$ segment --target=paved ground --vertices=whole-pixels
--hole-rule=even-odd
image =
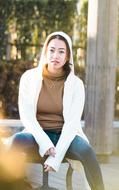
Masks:
[[[119,156],[117,156],[113,157],[115,156],[111,157],[110,163],[106,164],[102,164],[101,167],[104,179],[106,190],[119,190]]]
[[[109,163],[107,164],[101,164],[101,168],[104,180],[105,186],[105,190],[119,190],[119,156],[112,156]],[[49,185],[58,189],[59,190],[66,190],[66,188],[65,177],[68,166],[67,164],[62,164],[60,168],[59,172],[55,173],[50,173],[49,178]],[[85,175],[82,167],[80,170],[80,172],[76,172],[76,170],[73,175],[73,190],[88,190],[90,189],[85,178]],[[36,183],[38,180],[41,185],[42,183],[42,168],[41,166],[37,164],[38,165],[34,164],[36,165],[32,165],[28,166],[32,169],[32,174],[30,171],[30,178],[32,175],[32,180]],[[29,169],[28,172],[29,174]]]

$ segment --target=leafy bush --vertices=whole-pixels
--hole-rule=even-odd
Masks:
[[[18,95],[19,81],[22,74],[26,69],[30,68],[34,67],[33,66],[32,62],[14,61],[16,62],[5,63],[1,63],[0,66],[0,113],[1,117],[12,118],[19,118],[18,107],[17,103]]]

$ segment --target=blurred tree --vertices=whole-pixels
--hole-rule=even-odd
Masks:
[[[77,5],[77,13],[75,21],[75,32],[76,30],[74,37],[74,45],[83,49],[86,51],[87,41],[87,26],[88,10],[88,0],[80,0]]]
[[[0,28],[0,42],[2,42],[0,46],[0,50],[1,54],[0,59],[4,59],[6,55],[7,43],[8,39],[5,34],[11,35],[12,33],[10,30],[10,26],[16,25],[15,26],[15,30],[13,31],[17,33],[17,38],[18,39],[9,41],[9,42],[11,46],[16,45],[17,49],[17,56],[25,60],[32,60],[37,51],[35,47],[42,45],[43,42],[45,37],[50,33],[57,30],[62,30],[66,32],[71,36],[72,36],[73,32],[74,31],[70,29],[74,27],[73,26],[76,12],[76,4],[77,0],[22,0],[5,0],[4,3],[0,0],[0,19],[1,23]]]
[[[12,5],[10,0],[6,0],[4,1],[0,0],[0,60],[4,58],[6,54],[7,39],[8,29],[7,31],[8,27],[8,20],[11,13],[11,11]]]
[[[62,30],[68,33],[72,38],[73,32],[73,28],[76,12],[76,4],[77,0],[16,0],[3,0],[5,1],[0,0],[0,111],[1,117],[12,118],[19,118],[17,102],[19,80],[22,73],[27,69],[33,67],[33,59],[38,53],[47,35],[52,32],[58,30]],[[4,63],[9,61],[9,65]],[[17,61],[17,59],[21,59],[21,61]],[[9,96],[7,95],[9,91]]]

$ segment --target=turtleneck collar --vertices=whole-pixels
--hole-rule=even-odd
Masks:
[[[66,75],[64,71],[62,71],[62,72],[57,74],[49,72],[48,69],[48,64],[45,64],[43,68],[43,77],[53,80],[61,80],[67,77],[66,76]]]

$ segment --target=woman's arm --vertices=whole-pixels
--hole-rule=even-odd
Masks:
[[[29,79],[33,76],[30,76],[28,72],[30,72],[29,70],[22,75],[20,82],[19,91],[19,95],[18,100],[19,108],[20,118],[24,126],[34,137],[36,141],[39,146],[39,154],[43,157],[48,150],[54,146],[50,139],[39,124],[36,118],[36,116],[33,102],[31,97],[33,92],[31,91],[33,91],[30,87],[31,80]]]

